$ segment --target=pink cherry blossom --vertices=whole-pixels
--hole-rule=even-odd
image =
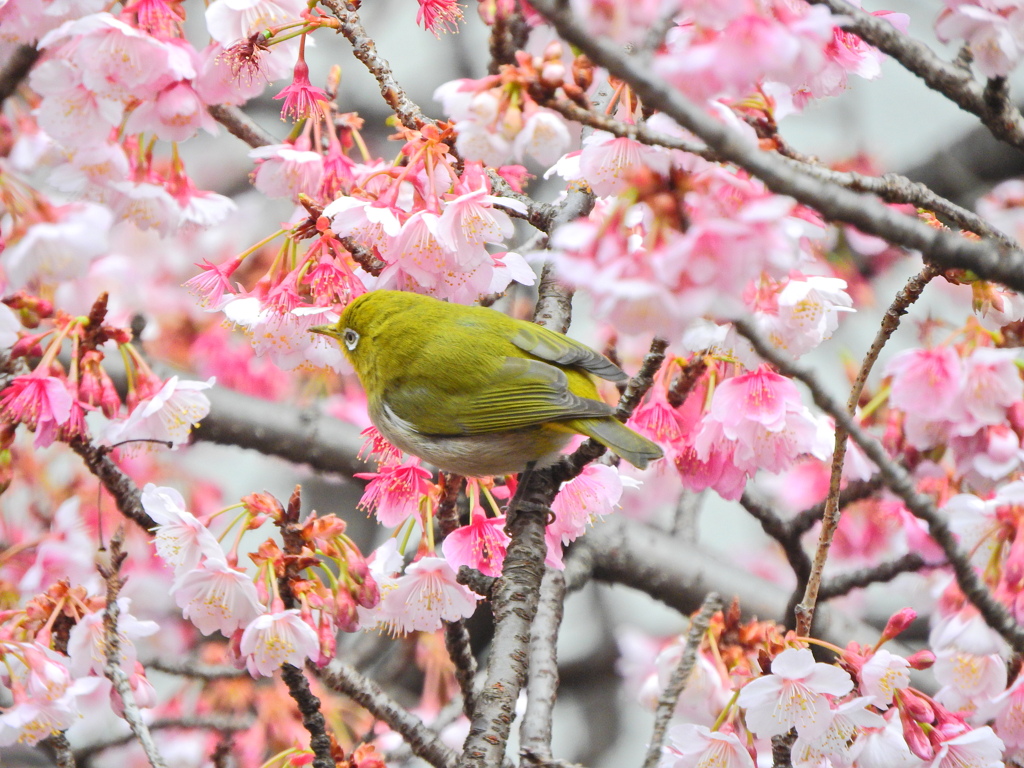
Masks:
[[[754,768],[754,763],[749,753],[735,733],[712,731],[706,726],[689,723],[674,725],[669,731],[659,764],[660,768],[705,768],[710,765],[719,768]]]
[[[777,473],[787,468],[800,456],[808,453],[823,459],[830,451],[830,431],[823,421],[814,417],[800,401],[800,395],[792,381],[763,366],[756,371],[728,379],[716,388],[710,408],[693,442],[698,459],[706,461],[715,447],[733,449],[733,462],[739,470],[751,473],[761,469]]]
[[[205,636],[219,630],[224,636],[229,636],[237,629],[245,626],[267,611],[260,602],[253,581],[243,573],[229,566],[226,561],[207,557],[196,567],[177,576],[170,592],[177,605],[182,608],[184,617],[191,620]]]
[[[277,144],[260,147],[249,152],[249,156],[256,161],[257,166],[254,172],[254,186],[269,197],[278,197],[289,198],[298,203],[300,193],[314,198],[319,188],[323,174],[323,156],[319,153],[288,144]]]
[[[218,541],[211,531],[186,509],[184,499],[175,489],[147,483],[142,492],[141,501],[147,514],[157,523],[155,542],[157,552],[163,560],[174,568],[175,575],[179,575],[194,568],[205,558],[224,559],[224,554]]]
[[[253,677],[270,676],[284,663],[302,667],[306,659],[315,660],[319,657],[319,641],[316,631],[302,619],[297,608],[273,613],[266,613],[257,617],[246,626],[240,641],[240,649],[245,658],[246,668]]]
[[[522,128],[515,137],[512,143],[512,155],[520,162],[524,162],[528,155],[544,166],[551,166],[565,151],[570,146],[571,138],[569,129],[561,116],[547,109],[535,109],[527,116]]]
[[[987,425],[1001,424],[1005,421],[1007,408],[1024,397],[1024,385],[1016,362],[1019,358],[1018,350],[977,347],[964,361],[963,404],[969,414],[978,424]]]
[[[885,727],[880,729],[866,729],[859,737],[853,747],[852,753],[856,758],[857,768],[922,768],[926,764],[911,751],[904,736],[899,716],[894,713],[888,717]]]
[[[908,687],[910,683],[909,671],[910,665],[906,659],[881,648],[874,653],[861,667],[859,677],[859,689],[863,695],[870,698],[872,704],[878,707],[885,708],[891,705],[896,691]]]
[[[936,700],[951,710],[972,712],[979,701],[989,700],[1005,690],[1007,682],[1006,662],[998,653],[976,654],[954,647],[937,650],[935,664],[933,668],[936,679],[942,687],[935,696]]]
[[[121,121],[124,111],[124,104],[117,99],[101,98],[82,84],[80,71],[68,62],[60,59],[48,59],[33,69],[30,75],[30,82],[34,90],[43,97],[37,112],[39,124],[50,136],[66,147],[82,147],[106,141]]]
[[[473,568],[488,576],[497,577],[501,575],[506,549],[510,539],[504,531],[505,517],[489,518],[481,512],[473,514],[470,523],[457,529],[444,538],[442,545],[443,556],[456,572],[462,564]]]
[[[205,105],[190,83],[183,81],[178,81],[161,90],[151,99],[144,101],[133,110],[125,126],[125,130],[132,133],[151,132],[162,140],[179,142],[184,141],[196,135],[201,128],[212,135],[217,133],[217,124],[207,110]]]
[[[929,768],[998,768],[1004,765],[1002,758],[1004,744],[988,725],[973,730],[969,730],[941,742]]]
[[[381,524],[390,527],[399,526],[411,517],[419,514],[423,502],[431,486],[432,474],[420,466],[420,459],[412,457],[401,464],[382,466],[377,473],[356,473],[354,477],[369,480],[358,506],[373,513]]]
[[[832,714],[827,696],[842,696],[852,690],[853,682],[845,671],[836,666],[815,662],[811,650],[790,648],[779,654],[771,664],[772,674],[753,680],[741,689],[737,704],[746,710],[745,719],[749,728],[760,737],[768,737],[786,733],[791,727],[796,727],[798,735],[811,739],[822,736],[832,723]]]
[[[134,98],[145,100],[173,82],[194,77],[195,71],[189,51],[181,46],[161,41],[131,26],[107,13],[97,13],[67,23],[42,38],[39,45],[43,49],[59,45],[59,56],[67,60],[80,71],[83,85],[98,96],[126,102]]]
[[[71,630],[68,639],[69,671],[77,678],[93,674],[102,676],[107,662],[104,622],[104,609],[83,615]],[[139,620],[130,613],[131,602],[128,598],[120,597],[117,602],[119,610],[117,628],[121,666],[127,672],[133,672],[137,659],[135,640],[156,634],[161,629],[156,622]]]
[[[453,621],[471,616],[480,597],[456,581],[455,573],[443,558],[426,557],[409,565],[393,587],[384,593],[377,612],[381,622],[396,634],[403,634],[413,631],[433,632],[440,628],[443,621]]]
[[[113,223],[113,215],[106,206],[90,202],[77,202],[52,209],[52,218],[48,221],[36,223],[28,229],[22,237],[10,245],[4,252],[5,269],[12,288],[24,287],[30,284],[48,285],[81,277],[85,274],[92,260],[107,252],[109,231]]]
[[[1008,75],[1019,61],[1024,51],[1024,12],[1012,3],[973,2],[969,0],[947,0],[947,8],[940,15],[935,26],[937,36],[944,41],[955,39],[965,40],[970,47],[978,68],[985,77],[991,78]]]
[[[280,24],[297,21],[306,5],[300,0],[214,0],[206,9],[205,16],[208,29],[212,38],[225,47],[261,29]]]
[[[1008,747],[1018,749],[1024,747],[1024,676],[1019,675],[1007,690],[993,698],[993,706],[998,713],[995,718],[994,725],[995,731]]]
[[[812,276],[803,279],[790,279],[777,295],[777,312],[764,318],[768,333],[773,343],[793,356],[798,357],[817,347],[825,340],[831,337],[838,326],[838,317],[841,312],[853,312],[851,297],[845,292],[846,281],[836,278]]]
[[[800,735],[793,746],[793,755],[794,765],[809,766],[820,765],[827,759],[838,765],[849,765],[852,761],[852,752],[859,734],[866,728],[882,728],[886,724],[882,716],[866,708],[870,705],[870,697],[858,697],[841,703],[830,711],[830,723],[822,734],[815,737]]]
[[[111,423],[107,433],[107,439],[111,444],[136,440],[169,441],[174,449],[188,442],[192,430],[210,411],[210,400],[201,392],[213,386],[213,379],[204,382],[183,380],[173,375],[155,396],[139,401],[125,421]]]
[[[103,678],[89,677],[73,680],[54,652],[37,644],[1,641],[0,653],[13,673],[14,703],[0,714],[0,746],[6,747],[18,743],[32,745],[69,728],[81,719],[87,702],[85,698],[99,687]]]
[[[43,376],[35,373],[14,377],[8,386],[0,394],[0,412],[13,421],[23,423],[30,429],[37,433],[37,447],[44,447],[52,443],[58,426],[68,423],[71,417],[72,399],[65,382],[53,376]]]
[[[892,377],[890,400],[892,406],[927,419],[940,419],[946,417],[962,389],[962,365],[956,351],[946,346],[930,349],[913,349],[902,352],[893,357],[885,367],[885,374]]]
[[[462,9],[455,0],[418,0],[419,4],[416,20],[424,29],[431,32],[438,38],[441,31],[458,32],[458,22],[463,19]]]
[[[586,466],[578,476],[562,485],[551,506],[555,519],[546,530],[552,535],[561,538],[562,543],[568,544],[583,534],[590,523],[614,511],[622,496],[624,480],[615,467],[593,463]],[[637,481],[629,481],[635,486]]]
[[[634,173],[642,168],[661,175],[667,174],[672,156],[665,150],[650,146],[625,137],[618,137],[603,131],[596,131],[583,140],[583,147],[579,161],[580,172],[598,195],[603,196],[619,194],[630,185]]]

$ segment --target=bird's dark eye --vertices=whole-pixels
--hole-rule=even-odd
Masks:
[[[353,351],[356,347],[361,336],[355,331],[350,328],[346,328],[343,333],[343,341],[348,350]]]

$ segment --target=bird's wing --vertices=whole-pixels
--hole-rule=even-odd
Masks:
[[[515,346],[537,357],[560,365],[579,367],[601,378],[611,381],[624,381],[629,378],[621,369],[605,357],[587,346],[568,337],[532,323],[521,323],[510,340]]]
[[[414,421],[420,434],[445,435],[474,435],[506,431],[554,421],[561,421],[579,418],[599,418],[611,415],[614,410],[604,402],[574,395],[570,390],[566,374],[557,367],[530,358],[508,357],[496,372],[484,382],[478,381],[472,392],[450,393],[446,396],[447,415],[437,414],[435,393],[413,386],[405,386],[400,399],[385,396],[389,408],[397,415],[407,421]]]

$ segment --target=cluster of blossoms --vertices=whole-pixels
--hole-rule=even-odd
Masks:
[[[999,696],[989,717],[995,716],[995,726],[973,727],[974,715],[950,703],[942,691],[934,698],[911,686],[910,671],[934,667],[940,679],[951,677],[940,669],[944,661],[926,650],[905,657],[882,646],[905,629],[916,614],[908,608],[893,616],[878,643],[871,647],[850,643],[844,650],[824,643],[837,657],[836,664],[817,663],[811,651],[767,622],[741,623],[736,605],[714,618],[696,654],[693,671],[677,703],[661,763],[666,768],[690,768],[706,764],[750,768],[772,753],[770,739],[795,729],[797,737],[792,749],[793,764],[802,768],[819,765],[908,768],[998,765],[1006,745],[1018,744],[1020,729],[1008,696]],[[623,654],[620,670],[647,706],[654,707],[686,647],[678,640],[659,648],[643,637],[626,634],[619,640]],[[938,632],[978,635],[976,622],[970,630],[960,624],[952,632],[937,627]]]
[[[373,609],[380,600],[380,591],[358,547],[345,534],[346,523],[333,515],[310,515],[300,526],[294,502],[286,511],[270,494],[254,494],[242,500],[243,513],[236,519],[238,531],[233,548],[225,553],[209,528],[185,508],[184,500],[175,490],[149,485],[142,492],[142,506],[157,524],[155,542],[158,553],[174,570],[175,580],[170,593],[182,612],[205,636],[217,631],[229,637],[251,675],[272,675],[284,662],[301,666],[307,658],[323,666],[332,658],[338,631],[354,631],[359,628],[358,608]],[[238,567],[238,549],[243,532],[261,527],[268,519],[281,527],[287,546],[283,551],[272,538],[265,541],[249,556],[258,569],[254,580]],[[285,608],[280,585],[283,581],[300,608]],[[319,574],[328,572],[326,562],[338,570],[326,582]]]
[[[106,296],[97,301],[89,315],[73,317],[54,310],[50,302],[20,291],[0,304],[0,316],[7,318],[11,341],[7,356],[12,367],[22,365],[27,371],[11,377],[0,393],[0,411],[5,423],[3,447],[8,448],[20,423],[35,433],[35,448],[49,446],[55,441],[89,440],[88,412],[106,418],[101,427],[103,440],[111,444],[138,441],[157,441],[176,447],[186,443],[192,428],[209,412],[210,402],[201,391],[212,386],[212,382],[187,381],[173,375],[166,381],[155,375],[131,342],[130,330],[105,324]],[[116,351],[127,364],[127,393],[123,399],[102,363],[105,357]],[[66,341],[71,343],[71,362],[66,366],[58,359]],[[30,372],[28,360],[39,358]]]

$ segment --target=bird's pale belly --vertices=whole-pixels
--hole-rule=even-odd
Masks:
[[[412,429],[408,422],[396,416],[386,404],[379,409],[371,409],[371,420],[385,438],[399,449],[416,456],[442,470],[465,476],[478,477],[512,474],[523,471],[528,463],[535,462],[539,468],[557,461],[561,449],[571,440],[572,433],[540,425],[509,431],[463,436],[447,436],[423,435]]]

